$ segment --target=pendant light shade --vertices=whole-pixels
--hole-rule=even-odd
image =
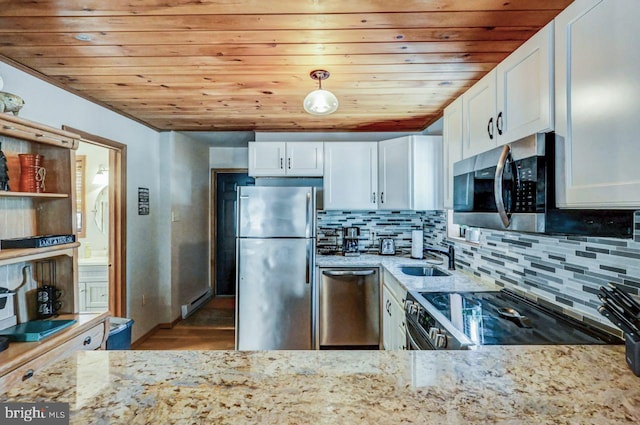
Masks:
[[[322,89],[322,81],[328,78],[330,74],[328,71],[322,70],[315,70],[310,73],[310,77],[319,82],[319,89],[310,92],[306,97],[303,104],[305,111],[313,115],[329,115],[337,110],[339,104],[335,95],[329,91]]]

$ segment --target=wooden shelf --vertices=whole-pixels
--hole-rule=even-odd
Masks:
[[[74,252],[72,248],[76,248],[80,246],[80,242],[75,242],[68,244],[63,244],[50,247],[42,248],[16,249],[4,249],[0,250],[0,266],[22,262],[38,260],[63,255],[73,256]]]
[[[41,198],[68,198],[69,196],[68,194],[58,193],[50,193],[42,192],[38,193],[34,192],[24,192],[4,191],[0,191],[0,197],[18,197]]]

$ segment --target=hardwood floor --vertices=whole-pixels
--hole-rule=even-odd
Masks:
[[[139,345],[134,344],[133,349],[138,350],[233,350],[235,342],[234,316],[235,308],[235,298],[213,298],[209,303],[202,307],[190,317],[177,323],[172,329],[159,329]]]

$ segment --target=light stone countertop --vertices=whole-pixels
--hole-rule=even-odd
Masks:
[[[370,254],[363,254],[356,257],[348,257],[337,255],[326,256],[322,255],[316,255],[316,267],[383,267],[409,291],[413,290],[427,292],[454,291],[483,291],[500,290],[501,288],[496,285],[484,282],[460,271],[447,271],[446,261],[431,259],[420,260],[402,256],[385,256]],[[444,277],[424,277],[410,276],[401,272],[400,268],[406,265],[421,265],[435,267],[452,275]]]
[[[70,402],[70,424],[77,424],[381,424],[457,425],[462,424],[640,424],[640,380],[626,367],[622,346],[492,346],[470,351],[288,351],[240,352],[218,351],[80,351],[71,357],[46,368],[35,377],[16,386],[3,397],[6,402]]]

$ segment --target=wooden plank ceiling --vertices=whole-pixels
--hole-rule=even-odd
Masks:
[[[443,108],[565,8],[572,0],[178,0],[32,0],[28,1],[0,0],[0,56],[2,60],[25,67],[46,79],[160,130],[355,131],[420,131],[441,116]],[[304,112],[301,103],[308,92],[318,87],[308,74],[319,67],[332,73],[322,86],[336,94],[340,104],[337,113],[317,118]]]

